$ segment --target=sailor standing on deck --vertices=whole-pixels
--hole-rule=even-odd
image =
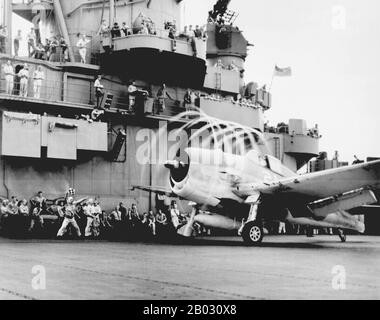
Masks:
[[[33,50],[34,52],[36,41],[36,37],[35,33],[34,28],[31,28],[30,32],[27,35],[28,53],[29,57],[33,56],[32,55]]]
[[[9,215],[12,215],[13,213],[11,209],[9,207],[9,201],[8,199],[4,199],[1,204],[0,209],[0,229],[7,230],[8,226],[9,226],[8,219]]]
[[[165,99],[167,94],[166,89],[166,85],[164,84],[162,84],[161,88],[158,90],[157,95],[158,108],[157,113],[158,114],[161,112],[165,111],[166,108],[165,103]]]
[[[120,27],[116,21],[114,24],[114,25],[111,30],[111,37],[113,38],[117,38],[121,37],[121,31]]]
[[[14,85],[14,69],[12,65],[10,60],[8,60],[6,65],[3,66],[6,82],[6,94],[12,94]]]
[[[184,105],[186,112],[192,111],[191,110],[194,104],[194,97],[193,92],[189,89],[188,89],[184,97]]]
[[[15,38],[14,39],[14,48],[15,56],[17,57],[19,53],[20,42],[22,39],[21,30],[18,30],[18,32]]]
[[[225,67],[223,64],[221,59],[218,59],[215,65],[213,66],[216,68],[220,69],[224,69]]]
[[[28,84],[29,74],[28,65],[26,64],[24,64],[24,68],[19,71],[18,75],[20,78],[20,91],[19,96],[23,97],[27,97],[28,91]]]
[[[194,32],[194,36],[199,39],[202,38],[202,31],[200,27],[198,26],[200,25],[196,25]]]
[[[87,217],[87,224],[85,230],[85,237],[90,237],[92,234],[92,227],[94,220],[95,217],[94,212],[94,203],[93,199],[89,199],[86,206],[83,208],[84,212],[84,213]]]
[[[99,29],[98,34],[99,35],[101,35],[103,37],[108,36],[108,35],[110,31],[109,25],[107,23],[105,19],[104,20],[103,18],[102,23]]]
[[[28,232],[32,232],[35,228],[36,224],[39,225],[40,228],[43,228],[44,222],[44,221],[41,215],[42,211],[43,210],[39,207],[36,207],[32,210],[30,223],[29,227]]]
[[[78,47],[81,60],[81,63],[86,63],[87,48],[86,47],[87,45],[90,41],[86,36],[85,34],[82,35],[78,34],[79,39],[77,43],[77,47]]]
[[[44,72],[42,70],[42,66],[38,66],[37,70],[35,70],[33,75],[34,85],[34,98],[40,98],[41,89],[42,85],[42,80],[46,79],[45,78]]]
[[[146,224],[147,222],[148,227],[151,231],[154,236],[156,235],[156,218],[152,210],[151,209],[147,215],[147,219]]]
[[[278,234],[286,234],[286,227],[285,222],[281,221],[279,223]]]
[[[128,87],[129,104],[129,108],[127,109],[131,112],[132,111],[134,111],[134,109],[136,101],[136,95],[137,89],[134,81],[131,81]]]
[[[75,219],[76,207],[76,205],[74,201],[74,198],[70,196],[70,197],[67,198],[67,202],[63,209],[63,213],[60,208],[60,210],[63,214],[64,216],[64,220],[61,227],[57,233],[57,237],[62,237],[67,230],[68,225],[72,225],[76,231],[78,237],[82,236],[81,235],[80,229]]]
[[[100,106],[101,99],[104,95],[103,89],[104,91],[104,87],[100,82],[102,79],[101,75],[98,75],[96,80],[95,81],[94,85],[95,91],[95,95],[97,99],[97,108],[101,107]]]
[[[98,236],[100,235],[100,225],[101,221],[100,221],[102,213],[102,210],[100,206],[99,200],[96,200],[95,198],[94,205],[93,213],[94,215],[94,219],[92,228],[93,236],[97,237]]]
[[[31,200],[33,207],[37,207],[44,208],[45,210],[46,206],[46,199],[43,195],[43,193],[42,191],[38,191],[37,195],[32,199]]]
[[[123,32],[124,36],[132,35],[131,34],[130,28],[126,25],[126,22],[123,22],[122,25],[121,31]]]
[[[176,201],[173,200],[171,204],[171,206],[170,213],[173,226],[175,229],[176,231],[179,228],[180,224],[179,218],[180,214]]]
[[[63,36],[61,36],[59,41],[59,45],[61,48],[60,61],[61,63],[65,62],[69,60],[68,51],[68,47],[65,40]]]
[[[43,191],[38,191],[37,195],[30,200],[32,206],[31,209],[31,219],[29,228],[29,232],[32,232],[36,225],[37,223],[42,229],[44,222],[44,221],[41,215],[45,211],[46,211],[47,206],[46,199],[43,195]]]

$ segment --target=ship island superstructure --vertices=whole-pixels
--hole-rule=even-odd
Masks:
[[[304,120],[292,119],[275,127],[268,126],[264,120],[264,113],[272,107],[270,91],[253,81],[246,80],[244,76],[245,63],[251,45],[244,37],[243,33],[234,23],[236,14],[227,9],[229,1],[218,1],[210,12],[208,22],[197,31],[182,27],[183,0],[135,0],[105,1],[58,0],[22,1],[0,0],[2,29],[0,63],[3,67],[10,60],[17,75],[27,63],[30,75],[26,96],[20,96],[20,78],[14,76],[14,87],[11,94],[5,93],[5,75],[2,67],[0,94],[1,124],[0,195],[4,197],[16,196],[29,199],[38,190],[43,190],[49,198],[54,199],[65,193],[69,187],[75,188],[78,195],[100,197],[104,209],[110,209],[119,201],[136,202],[142,211],[155,207],[156,197],[155,193],[134,189],[136,185],[169,187],[169,173],[161,163],[141,163],[135,159],[142,143],[141,132],[146,129],[156,133],[164,124],[173,129],[189,121],[183,118],[172,121],[173,117],[185,111],[184,98],[189,90],[194,94],[192,104],[208,115],[256,129],[263,134],[269,148],[269,156],[280,161],[293,171],[297,171],[319,153],[319,133],[317,128],[308,129]],[[46,59],[46,52],[40,56],[19,57],[14,55],[14,39],[18,31],[11,29],[12,14],[16,14],[34,24],[36,44],[56,36],[58,44]],[[39,97],[35,98],[32,75],[40,65],[44,74]],[[98,74],[102,75],[101,82],[104,90],[99,107],[94,84]],[[112,29],[116,22],[123,30]],[[130,87],[135,88],[131,103]],[[79,44],[82,37],[84,45]]]

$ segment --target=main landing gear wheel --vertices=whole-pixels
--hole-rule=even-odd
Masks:
[[[245,243],[252,245],[258,244],[262,242],[264,235],[263,227],[259,223],[255,221],[252,221],[245,224],[242,231],[242,237]]]
[[[341,241],[342,242],[346,242],[346,235],[342,229],[338,229],[338,235]]]

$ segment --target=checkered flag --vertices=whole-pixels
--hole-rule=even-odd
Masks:
[[[73,197],[74,199],[75,193],[75,189],[73,188],[69,188],[65,195],[66,201],[68,197]]]

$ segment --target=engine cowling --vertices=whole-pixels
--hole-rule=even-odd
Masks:
[[[241,203],[243,199],[233,193],[231,185],[232,181],[229,168],[242,157],[231,155],[227,158],[221,150],[215,150],[191,148],[186,148],[187,163],[176,160],[167,162],[165,166],[171,170],[170,181],[172,191],[181,197],[195,202],[199,204],[215,207],[219,205],[221,199],[230,199]]]

